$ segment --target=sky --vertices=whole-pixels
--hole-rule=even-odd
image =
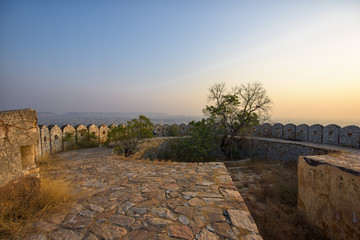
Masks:
[[[225,83],[230,87],[249,82],[261,82],[273,102],[272,119],[281,121],[304,122],[311,121],[354,124],[360,125],[360,1],[306,1],[200,1],[170,1],[166,0],[140,1],[66,1],[12,1],[0,0],[0,110],[32,108],[40,112],[154,112],[178,115],[202,116],[202,109],[209,103],[207,99],[210,87],[216,83]]]

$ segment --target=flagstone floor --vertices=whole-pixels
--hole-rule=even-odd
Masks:
[[[141,160],[124,160],[112,153],[111,149],[105,148],[95,148],[63,152],[50,157],[60,159],[48,173],[53,178],[62,178],[69,182],[76,197],[75,204],[67,214],[50,216],[37,222],[33,226],[34,234],[28,237],[29,240],[59,239],[85,240],[108,239],[200,239],[204,240],[227,239],[262,239],[255,224],[223,163],[188,163],[164,162]]]

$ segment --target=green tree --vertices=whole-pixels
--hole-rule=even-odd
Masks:
[[[162,149],[158,157],[162,159],[170,159],[178,161],[192,162],[197,161],[210,161],[214,159],[216,155],[215,153],[219,148],[219,135],[215,132],[216,130],[210,122],[204,119],[200,121],[196,122],[193,121],[189,123],[193,126],[191,137],[189,137],[174,139],[169,140],[169,144],[167,148]]]
[[[179,126],[178,126],[175,124],[174,124],[170,126],[169,131],[170,136],[178,136],[180,135],[180,131]]]
[[[109,131],[107,139],[105,144],[107,145],[111,142],[117,145],[115,148],[118,153],[123,155],[127,157],[132,154],[134,154],[137,150],[137,146],[140,140],[147,138],[151,138],[154,137],[153,130],[153,125],[149,119],[143,115],[140,115],[138,118],[127,121],[127,125],[121,125],[118,127],[113,128]]]
[[[225,83],[216,84],[209,89],[210,93],[208,97],[209,101],[213,102],[213,105],[207,106],[203,109],[203,113],[208,117],[208,121],[212,122],[221,140],[220,145],[220,149],[228,159],[232,158],[231,149],[234,143],[235,137],[239,135],[243,136],[246,131],[252,127],[257,125],[268,118],[272,103],[261,83],[250,83],[242,84],[227,91]]]

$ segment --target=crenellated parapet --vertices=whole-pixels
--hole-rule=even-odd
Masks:
[[[331,145],[349,147],[356,148],[360,148],[360,128],[354,125],[348,126],[342,128],[336,124],[332,124],[324,126],[320,124],[316,124],[309,126],[305,124],[297,125],[289,123],[285,125],[278,123],[271,125],[268,122],[253,128],[252,135],[256,136],[274,138],[300,141],[314,143]]]

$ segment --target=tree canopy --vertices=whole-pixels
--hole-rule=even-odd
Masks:
[[[219,83],[214,85],[209,89],[210,93],[208,97],[209,101],[213,103],[213,105],[208,105],[203,109],[203,113],[208,117],[208,121],[212,123],[219,130],[217,131],[221,136],[221,140],[220,147],[222,151],[227,158],[231,159],[231,147],[234,142],[235,136],[244,134],[250,128],[269,118],[269,112],[271,109],[272,103],[261,83],[254,82],[256,83],[248,83],[233,87],[231,90],[227,90],[225,83]]]

